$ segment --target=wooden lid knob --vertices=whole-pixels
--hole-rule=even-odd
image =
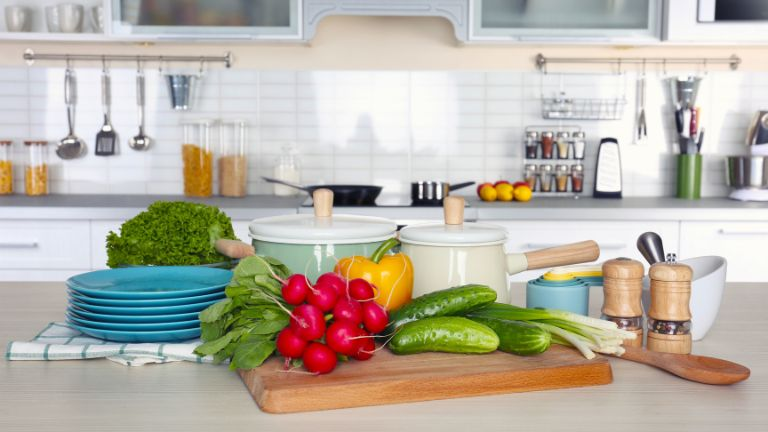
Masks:
[[[314,215],[319,218],[332,216],[333,202],[333,192],[329,189],[321,188],[315,190],[312,195],[313,199]]]
[[[464,198],[459,196],[446,196],[443,202],[444,214],[445,225],[462,225],[464,220]]]
[[[644,275],[644,268],[641,262],[628,258],[621,257],[619,258],[609,260],[603,263],[602,269],[603,277],[605,278],[618,279],[642,279]]]
[[[650,279],[654,280],[670,282],[678,281],[685,282],[691,282],[693,275],[693,270],[687,265],[679,263],[672,264],[666,263],[658,263],[650,266],[649,275]]]

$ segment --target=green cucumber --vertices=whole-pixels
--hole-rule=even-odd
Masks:
[[[499,344],[499,338],[491,328],[463,317],[433,317],[407,323],[400,327],[389,343],[390,350],[396,354],[412,354],[426,352],[472,353],[486,353],[495,351]]]
[[[551,334],[546,330],[534,325],[525,322],[488,317],[485,317],[480,314],[476,316],[471,313],[466,316],[473,321],[483,324],[492,329],[498,336],[500,340],[498,350],[523,356],[540,354],[546,351],[550,347],[551,341]]]
[[[498,296],[494,290],[484,285],[470,284],[433,292],[418,297],[390,314],[389,332],[407,323],[429,317],[461,315],[478,308],[493,303]]]

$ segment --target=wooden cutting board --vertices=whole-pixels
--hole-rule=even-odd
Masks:
[[[588,361],[576,351],[554,344],[545,354],[532,357],[522,357],[500,352],[481,355],[430,353],[402,356],[395,355],[386,350],[381,350],[369,361],[351,361],[342,363],[330,374],[318,376],[302,373],[284,372],[282,359],[272,358],[259,368],[239,371],[240,376],[259,407],[264,411],[272,413],[288,413],[477,396],[607,384],[612,383],[612,372],[609,362],[600,356]]]

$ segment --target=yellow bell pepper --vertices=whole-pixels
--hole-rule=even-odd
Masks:
[[[376,287],[377,293],[375,301],[387,310],[393,310],[398,308],[411,300],[413,289],[413,266],[409,257],[403,253],[384,255],[391,249],[399,243],[397,239],[393,238],[384,242],[369,258],[361,256],[353,256],[340,259],[336,266],[334,271],[349,280],[359,278],[365,279]]]

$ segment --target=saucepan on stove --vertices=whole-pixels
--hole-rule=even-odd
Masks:
[[[444,198],[452,191],[467,187],[475,184],[475,181],[466,182],[453,185],[447,182],[437,181],[421,181],[411,183],[411,197],[413,206],[442,206]]]
[[[342,206],[374,206],[376,199],[382,191],[382,186],[368,185],[310,185],[306,186],[267,177],[261,177],[267,182],[280,184],[307,192],[311,197],[315,190],[323,188],[333,191],[333,205],[337,207]]]

